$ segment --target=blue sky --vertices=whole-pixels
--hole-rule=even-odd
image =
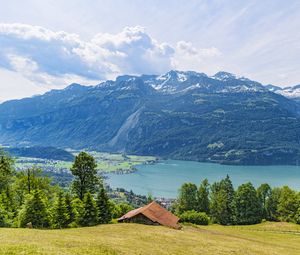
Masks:
[[[42,93],[53,88],[62,88],[72,82],[95,84],[102,80],[111,79],[120,74],[163,73],[171,69],[192,70],[206,73],[210,75],[222,70],[245,76],[263,83],[284,86],[300,84],[300,1],[296,0],[279,1],[275,0],[253,1],[241,0],[208,1],[144,0],[91,0],[53,1],[48,0],[6,1],[0,0],[0,101]]]

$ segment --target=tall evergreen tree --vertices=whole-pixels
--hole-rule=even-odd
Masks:
[[[4,151],[0,148],[0,204],[2,204],[2,208],[8,213],[6,216],[13,214],[16,212],[16,208],[14,192],[12,188],[13,180],[13,175],[14,171],[13,167],[14,161],[9,155],[9,154]]]
[[[65,196],[65,199],[66,209],[69,216],[67,221],[67,225],[68,225],[75,221],[76,217],[75,219],[75,214],[72,203],[72,198],[70,194],[68,192]]]
[[[92,156],[85,152],[80,152],[76,157],[74,163],[71,168],[71,171],[75,178],[72,185],[74,191],[77,196],[82,200],[84,196],[84,194],[88,192],[93,193],[96,191],[96,187],[99,182],[99,178],[97,177],[96,162],[94,158]]]
[[[2,206],[0,202],[0,227],[8,227],[10,225],[9,220],[9,214]]]
[[[56,228],[66,228],[68,225],[68,223],[70,216],[68,212],[64,196],[62,192],[59,192],[57,196],[57,198],[53,208],[53,227]]]
[[[207,215],[209,212],[209,184],[207,179],[204,179],[201,183],[199,188],[198,191],[197,195],[198,211],[201,212],[205,212]]]
[[[5,152],[0,148],[0,193],[7,190],[7,186],[8,188],[11,183],[13,174],[13,166],[14,162],[12,158]]]
[[[71,205],[73,210],[74,216],[74,226],[80,226],[83,221],[84,213],[84,205],[83,201],[78,198],[76,198],[72,200]]]
[[[93,226],[97,224],[98,220],[98,212],[96,203],[91,193],[87,192],[84,196],[83,202],[84,206],[84,210],[80,224],[83,226]]]
[[[227,175],[225,179],[224,179],[219,182],[214,183],[211,187],[210,204],[210,213],[212,218],[214,222],[219,223],[223,225],[232,225],[234,222],[234,196],[235,194],[233,186],[229,176]]]
[[[184,211],[197,210],[197,187],[195,184],[189,183],[184,183],[181,187],[179,191],[178,206],[177,210],[179,214],[183,213]]]
[[[262,209],[261,204],[256,191],[252,184],[249,182],[238,187],[235,197],[235,205],[236,213],[235,215],[236,219],[236,223],[242,225],[249,224],[253,224],[260,223],[262,218],[261,217],[261,213]]]
[[[22,210],[20,212],[19,218],[20,220],[20,224],[19,222],[20,227],[26,227],[27,223],[31,223],[33,227],[40,228],[50,227],[49,214],[43,196],[40,191],[36,190],[34,191],[33,191],[32,195],[27,195],[27,198],[25,199],[25,203]]]
[[[110,222],[112,218],[112,207],[104,187],[102,184],[98,193],[96,202],[98,211],[98,223],[101,224],[105,224]]]

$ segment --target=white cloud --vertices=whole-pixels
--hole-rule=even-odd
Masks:
[[[221,55],[221,52],[216,47],[212,47],[208,48],[200,49],[199,50],[194,47],[193,46],[190,42],[183,41],[179,41],[177,44],[177,48],[180,52],[181,53],[192,56],[196,56],[200,58],[208,57],[212,57]]]
[[[89,83],[114,77],[120,74],[162,73],[174,68],[188,67],[189,58],[196,65],[202,61],[220,55],[220,51],[216,48],[198,49],[188,42],[182,41],[178,42],[176,46],[172,46],[165,42],[159,42],[146,33],[145,29],[139,26],[133,27],[125,27],[120,33],[114,34],[101,33],[96,35],[90,40],[83,40],[77,35],[59,31],[56,32],[42,27],[16,23],[10,24],[0,23],[0,67],[17,73],[37,84],[53,86],[54,87],[67,85],[65,83],[84,81]]]
[[[176,69],[185,70],[197,70],[202,72],[211,73],[213,72],[221,69],[216,65],[218,57],[222,55],[219,49],[215,47],[203,48],[199,49],[193,46],[192,43],[184,41],[179,41],[176,46],[176,49],[172,61],[172,65],[176,67]]]
[[[0,89],[1,93],[0,94],[0,103],[9,99],[17,99],[26,97],[31,96],[36,94],[40,94],[45,92],[51,88],[46,85],[44,86],[40,86],[35,83],[32,82],[22,76],[22,75],[15,72],[0,68],[0,78],[1,76]]]

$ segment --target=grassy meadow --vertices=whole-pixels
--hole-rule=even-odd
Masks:
[[[90,151],[88,153],[92,155],[95,159],[97,163],[97,169],[100,173],[103,172],[111,172],[122,171],[126,172],[133,170],[131,169],[137,165],[155,161],[157,158],[149,156],[124,155],[115,153],[110,153]],[[15,165],[16,169],[20,170],[32,167],[33,166],[39,167],[46,171],[51,172],[55,172],[63,170],[67,171],[72,167],[73,162],[68,161],[43,159],[27,157],[17,157]],[[79,153],[74,150],[73,155],[75,156]]]
[[[157,226],[149,226],[137,224],[118,224],[102,225],[95,227],[58,230],[11,229],[0,228],[0,254],[98,254],[170,254],[174,255],[189,254],[187,255],[198,254],[206,255],[227,254],[238,254],[245,255],[249,254],[272,255],[295,255],[300,254],[300,225],[285,223],[271,223],[267,222],[261,224],[249,226],[238,226],[226,227],[218,225],[202,226],[184,226],[182,230],[174,230],[169,228]]]

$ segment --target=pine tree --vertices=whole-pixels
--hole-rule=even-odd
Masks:
[[[75,226],[80,226],[83,221],[84,211],[84,205],[83,201],[78,198],[76,198],[72,200],[71,205],[73,210],[74,216],[74,224],[71,224]]]
[[[87,192],[84,196],[83,202],[84,206],[84,209],[82,217],[80,224],[83,226],[93,226],[97,224],[98,220],[98,212],[96,203],[91,193]]]
[[[12,180],[13,174],[13,164],[14,162],[12,158],[5,152],[0,148],[0,193],[1,193],[6,190],[9,186]]]
[[[14,161],[7,153],[0,148],[0,202],[2,206],[2,207],[7,213],[7,217],[16,213],[17,209],[16,201],[14,192],[12,188],[13,180],[13,175],[14,171],[13,167]]]
[[[67,221],[67,225],[68,225],[75,221],[76,217],[75,219],[75,214],[74,209],[72,203],[72,198],[70,194],[68,192],[65,196],[65,199],[66,209],[69,216]]]
[[[210,213],[214,222],[224,225],[232,225],[234,222],[234,195],[235,195],[233,186],[231,181],[228,175],[227,175],[225,179],[224,179],[219,182],[214,183],[211,187],[210,204]]]
[[[70,216],[69,215],[66,204],[64,196],[62,192],[59,192],[53,209],[53,227],[56,228],[66,228],[68,225]]]
[[[49,214],[47,209],[46,204],[40,191],[36,190],[34,191],[33,191],[32,195],[27,195],[24,206],[19,215],[20,223],[19,222],[20,227],[26,227],[27,223],[31,223],[33,227],[40,228],[44,228],[49,227]]]
[[[97,200],[96,200],[98,212],[98,223],[101,224],[105,224],[110,222],[112,218],[112,210],[110,202],[106,192],[102,184],[98,193]]]
[[[7,227],[9,226],[9,222],[8,217],[9,219],[9,213],[3,208],[1,204],[0,205],[0,227]]]
[[[236,219],[236,223],[241,225],[248,224],[253,224],[260,223],[262,219],[261,214],[262,209],[261,204],[256,191],[252,184],[249,182],[238,187],[235,198],[235,203],[236,213],[235,215]]]
[[[197,195],[198,195],[197,199],[198,207],[198,211],[200,212],[204,212],[208,214],[209,212],[209,184],[207,179],[204,179],[200,185]]]

